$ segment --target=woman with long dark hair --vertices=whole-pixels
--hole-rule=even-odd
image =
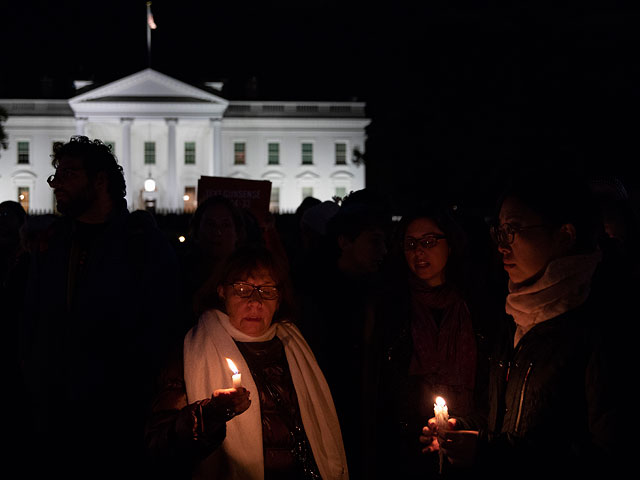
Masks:
[[[380,417],[381,423],[379,448],[384,459],[383,471],[387,466],[391,469],[382,476],[398,471],[401,478],[423,478],[426,470],[437,473],[438,464],[421,455],[421,446],[417,437],[426,420],[432,416],[435,398],[440,395],[446,399],[452,410],[462,415],[470,413],[474,408],[479,353],[482,349],[473,312],[468,301],[469,259],[466,233],[448,209],[428,205],[420,207],[403,216],[398,226],[394,248],[395,268],[389,275],[392,285],[389,296],[383,303],[381,329],[385,343],[382,356]]]

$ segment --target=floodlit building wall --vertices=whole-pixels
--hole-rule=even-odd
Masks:
[[[196,187],[201,176],[218,176],[270,181],[276,196],[274,206],[281,212],[293,212],[307,194],[325,200],[365,187],[365,166],[353,162],[354,150],[364,151],[368,121],[364,116],[364,104],[352,102],[229,102],[210,92],[190,86],[152,70],[148,69],[126,78],[81,94],[69,100],[0,100],[10,116],[4,126],[8,137],[8,150],[0,150],[0,200],[18,200],[18,194],[28,188],[28,206],[30,211],[51,211],[55,208],[53,195],[45,179],[54,172],[50,157],[54,141],[68,141],[72,135],[81,134],[110,143],[125,172],[128,205],[132,209],[145,208],[145,199],[153,198],[157,209],[180,210],[187,205],[183,198],[188,189]],[[18,163],[18,144],[28,142],[28,163]],[[145,142],[153,142],[155,149],[154,163],[145,163]],[[278,144],[278,164],[269,164],[269,144]],[[185,163],[186,143],[191,148],[195,147],[195,163]],[[236,143],[244,144],[244,164],[237,164]],[[303,144],[311,145],[310,164],[304,164],[302,157]],[[144,181],[152,177],[157,186],[155,192],[144,192]],[[342,164],[336,163],[336,144],[341,144]]]

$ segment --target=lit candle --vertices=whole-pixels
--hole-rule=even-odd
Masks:
[[[233,384],[233,388],[237,388],[241,386],[241,375],[238,370],[234,363],[231,359],[227,358],[226,359],[226,360],[231,371],[233,372],[232,379]]]
[[[438,432],[443,432],[448,429],[448,408],[445,401],[442,397],[438,396],[435,400],[434,409],[435,417],[438,428]],[[441,449],[439,449],[439,472],[442,473],[443,461],[443,453]]]
[[[435,400],[434,409],[435,416],[437,425],[439,430],[448,430],[448,408],[445,401],[442,397],[438,396]]]

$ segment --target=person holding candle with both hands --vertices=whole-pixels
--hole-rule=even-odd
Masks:
[[[182,346],[168,364],[160,379],[158,391],[147,426],[147,442],[149,453],[160,475],[170,478],[180,475],[203,478],[260,480],[265,479],[318,480],[349,479],[339,423],[330,391],[310,349],[298,329],[287,317],[291,312],[290,288],[285,265],[264,247],[247,246],[238,248],[227,260],[216,292],[221,302],[220,308],[206,311],[186,336]]]
[[[621,362],[612,362],[612,339],[606,323],[617,317],[615,302],[603,301],[591,286],[601,258],[596,242],[599,225],[587,187],[573,177],[540,171],[517,178],[498,201],[498,218],[493,233],[509,279],[504,333],[498,337],[492,358],[488,392],[489,416],[472,415],[448,419],[448,428],[443,430],[432,417],[420,437],[425,453],[441,450],[458,472],[471,471],[475,474],[500,477],[539,478],[543,476],[589,478],[612,473],[621,462],[612,456],[619,436],[614,430],[620,426],[615,401],[621,399],[620,384],[611,367],[622,368]]]
[[[435,398],[440,395],[456,407],[455,412],[469,414],[475,404],[475,381],[487,371],[480,359],[485,351],[482,318],[490,302],[481,305],[473,300],[467,280],[470,264],[467,234],[452,210],[437,202],[419,199],[403,216],[397,227],[390,265],[389,277],[392,285],[381,302],[379,327],[382,346],[376,446],[379,478],[421,479],[430,473],[438,475],[439,460],[423,456],[418,438],[425,421],[433,415]]]

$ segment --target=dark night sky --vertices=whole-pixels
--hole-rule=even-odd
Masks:
[[[640,185],[632,170],[640,154],[637,139],[640,86],[640,7],[624,7],[612,2],[547,2],[515,2],[518,6],[500,7],[498,2],[411,2],[317,1],[235,2],[224,7],[212,2],[154,0],[152,8],[158,28],[153,34],[152,68],[189,82],[226,79],[226,98],[242,99],[248,79],[257,78],[257,98],[288,100],[366,100],[372,123],[368,130],[368,184],[386,187],[394,196],[418,188],[472,203],[486,201],[509,173],[532,161],[568,163],[594,173],[618,174],[634,190]],[[73,79],[90,78],[101,84],[146,68],[145,1],[114,0],[102,2],[23,2],[3,11],[1,38],[3,58],[0,74],[0,96],[36,96],[43,75],[53,79],[55,90],[65,92]]]

